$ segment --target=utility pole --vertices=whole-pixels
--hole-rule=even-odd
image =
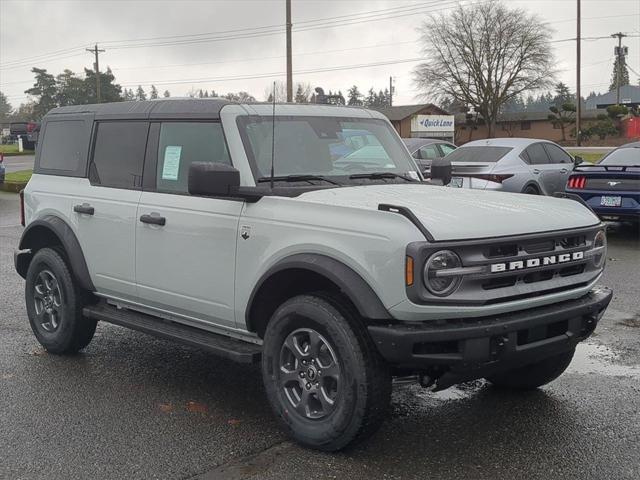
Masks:
[[[293,101],[293,91],[292,68],[292,34],[291,11],[291,0],[286,0],[286,51],[287,73],[286,78],[287,98],[287,102],[290,103]]]
[[[392,106],[393,102],[392,103],[393,95],[393,78],[391,75],[389,78],[389,106]]]
[[[576,78],[576,145],[581,146],[581,0],[577,0],[577,44],[576,59],[577,63]]]
[[[99,68],[99,54],[106,51],[103,49],[98,49],[98,45],[96,43],[93,49],[85,49],[89,52],[95,54],[95,60],[94,67],[96,78],[96,93],[97,103],[101,103],[101,86]]]
[[[620,105],[620,89],[621,71],[622,65],[624,61],[624,54],[621,43],[622,42],[622,38],[628,36],[620,32],[610,35],[614,38],[618,37],[618,46],[615,52],[617,60],[616,63],[616,88],[617,92],[616,97],[616,105]]]

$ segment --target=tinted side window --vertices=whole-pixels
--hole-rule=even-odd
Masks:
[[[149,124],[145,122],[125,122],[116,121],[98,123],[95,139],[92,161],[90,165],[89,176],[91,183],[103,186],[130,189],[139,189],[141,185],[142,172]]]
[[[431,144],[433,145],[427,145],[420,148],[420,155],[422,159],[434,159],[439,157],[438,151],[437,150],[435,144]]]
[[[530,163],[534,165],[547,164],[549,163],[549,159],[545,150],[542,144],[538,143],[529,146],[526,150],[530,160]]]
[[[226,145],[221,125],[217,123],[177,122],[161,123],[158,153],[157,184],[157,191],[181,193],[188,193],[188,177],[190,165],[194,162],[210,162],[232,164]]]
[[[439,144],[440,149],[445,156],[455,150],[455,147],[452,146],[448,144]]]
[[[60,171],[60,173],[69,172],[76,172],[80,170],[84,171],[86,167],[86,143],[84,121],[80,120],[71,120],[67,121],[50,121],[46,123],[44,135],[41,146],[40,163],[40,168],[47,170]]]
[[[567,163],[573,163],[572,159],[566,152],[556,145],[548,143],[543,145],[550,158],[550,163],[554,164]]]

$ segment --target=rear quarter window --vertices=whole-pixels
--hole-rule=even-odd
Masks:
[[[84,120],[56,120],[46,122],[39,148],[39,160],[35,169],[35,173],[47,173],[70,176],[85,176],[89,137]]]
[[[497,162],[513,149],[510,147],[488,146],[471,146],[467,147],[459,147],[446,156],[452,162]]]

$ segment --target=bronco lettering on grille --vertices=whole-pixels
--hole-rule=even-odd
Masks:
[[[511,271],[552,265],[576,261],[584,259],[584,251],[580,251],[576,252],[535,258],[530,258],[525,260],[521,260],[502,263],[491,264],[491,273]]]

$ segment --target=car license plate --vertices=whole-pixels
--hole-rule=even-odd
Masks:
[[[450,187],[461,188],[463,187],[463,178],[461,177],[452,177],[450,182],[449,185]]]
[[[600,201],[601,206],[612,207],[617,207],[621,206],[621,196],[602,196],[601,199],[601,203]]]

